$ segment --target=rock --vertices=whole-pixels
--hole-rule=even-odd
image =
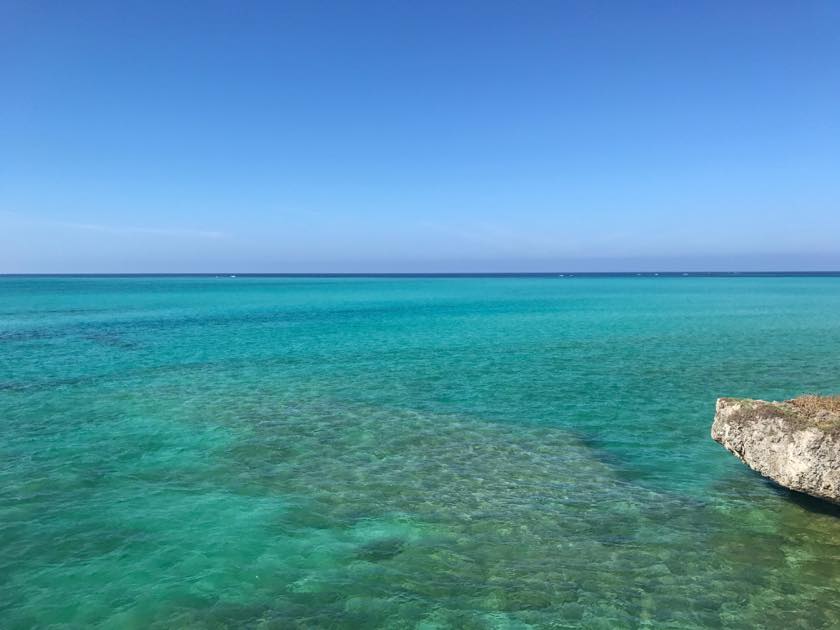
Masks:
[[[770,402],[757,400],[722,398],[717,401],[715,418],[711,430],[712,438],[738,457],[751,468],[784,487],[836,503],[840,503],[840,397],[805,396],[800,398],[782,402]]]

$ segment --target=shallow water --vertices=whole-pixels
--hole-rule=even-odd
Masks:
[[[722,278],[184,278],[0,278],[0,617],[3,628],[56,627],[158,628],[213,627],[301,628],[754,627],[840,627],[840,518],[836,511],[781,491],[750,472],[707,437],[717,395],[784,398],[806,391],[840,392],[840,277]]]

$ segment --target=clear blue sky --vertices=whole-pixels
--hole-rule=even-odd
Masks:
[[[28,2],[0,1],[0,272],[249,271],[358,271],[840,269],[840,2],[775,1],[397,2]]]

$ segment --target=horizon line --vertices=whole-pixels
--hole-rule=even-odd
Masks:
[[[217,277],[222,278],[245,277],[529,277],[622,276],[642,277],[673,276],[680,277],[741,276],[840,276],[840,269],[835,270],[781,270],[777,271],[745,270],[703,271],[564,271],[517,271],[438,272],[257,272],[235,271],[199,272],[39,272],[32,273],[20,272],[7,273],[0,272],[0,277]]]

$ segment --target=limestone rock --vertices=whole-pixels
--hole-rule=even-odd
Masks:
[[[712,438],[738,457],[751,468],[782,486],[840,504],[840,397],[805,396],[800,398],[782,402],[770,402],[757,400],[722,398],[717,401],[715,418],[711,430]]]

